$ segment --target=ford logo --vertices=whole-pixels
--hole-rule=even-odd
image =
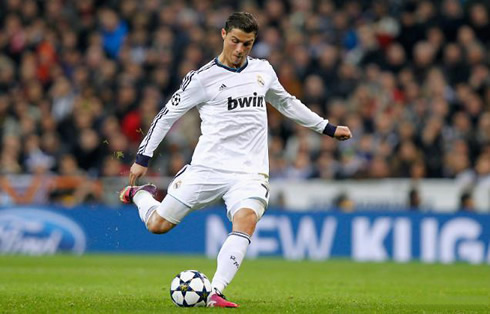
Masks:
[[[85,234],[78,224],[65,216],[45,210],[35,209],[20,209],[0,210],[0,254],[50,255],[57,253],[68,253],[81,254],[85,251],[86,245],[86,239]]]

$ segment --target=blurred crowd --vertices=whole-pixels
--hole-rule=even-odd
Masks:
[[[352,140],[340,143],[300,127],[269,107],[271,179],[295,179],[452,178],[459,184],[470,187],[477,184],[490,185],[490,18],[488,2],[464,0],[380,0],[338,1],[330,0],[262,0],[230,1],[190,0],[186,1],[144,0],[101,1],[95,0],[0,0],[0,185],[15,202],[41,202],[69,197],[71,202],[102,198],[99,178],[126,176],[135,156],[138,145],[155,116],[177,88],[187,72],[200,67],[219,54],[223,45],[219,32],[229,14],[236,10],[252,12],[259,19],[259,34],[251,56],[269,59],[285,88],[312,109],[332,122],[349,126],[355,135]],[[200,134],[198,113],[194,109],[177,122],[152,159],[149,176],[172,176],[189,161]],[[8,179],[20,174],[28,174],[27,183]],[[48,179],[55,174],[64,178]]]

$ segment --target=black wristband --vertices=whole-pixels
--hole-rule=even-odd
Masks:
[[[337,126],[329,123],[327,123],[327,124],[324,130],[323,129],[323,134],[330,136],[330,137],[334,137],[334,136]]]
[[[151,157],[140,154],[137,154],[136,157],[135,163],[144,167],[148,167],[149,162],[151,158]]]

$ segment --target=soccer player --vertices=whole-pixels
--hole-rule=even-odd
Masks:
[[[122,202],[136,204],[140,217],[150,232],[160,234],[168,232],[193,210],[199,209],[222,198],[226,205],[228,217],[232,223],[232,230],[219,252],[217,259],[217,269],[212,281],[212,292],[208,299],[208,307],[237,307],[237,304],[227,301],[223,295],[224,290],[234,277],[243,260],[258,221],[262,216],[268,204],[269,195],[268,172],[268,136],[266,103],[269,103],[287,117],[306,127],[339,140],[346,140],[352,137],[349,127],[333,125],[310,110],[296,98],[288,93],[279,82],[276,73],[268,61],[249,57],[258,32],[258,23],[252,14],[244,12],[236,12],[229,16],[221,33],[223,40],[223,49],[219,56],[198,70],[189,72],[184,78],[180,87],[154,119],[138,150],[135,162],[130,169],[129,185],[122,190],[120,196]],[[153,198],[156,188],[152,183],[136,187],[136,180],[144,175],[154,151],[165,136],[174,122],[193,107],[197,107],[201,118],[201,135],[193,155],[191,163],[178,172],[168,188],[168,193],[161,203]]]

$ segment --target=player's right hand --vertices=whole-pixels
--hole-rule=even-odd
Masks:
[[[132,186],[136,185],[136,180],[141,177],[145,175],[147,171],[147,167],[142,166],[134,162],[130,169],[129,178],[129,184]]]
[[[352,134],[349,128],[345,126],[337,126],[337,127],[334,134],[334,138],[341,141],[347,140],[351,138],[352,138]]]

